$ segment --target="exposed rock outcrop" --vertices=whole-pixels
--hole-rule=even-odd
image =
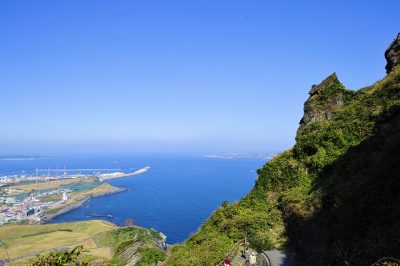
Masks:
[[[394,40],[386,51],[385,53],[385,57],[387,61],[386,70],[387,74],[389,74],[395,67],[400,66],[400,32],[395,40]]]
[[[300,126],[299,130],[303,128],[306,125],[312,123],[316,121],[326,120],[331,118],[332,114],[339,106],[343,104],[346,90],[345,88],[340,82],[337,77],[336,73],[333,73],[324,80],[318,85],[313,85],[309,93],[310,97],[304,104],[304,115],[300,122]]]

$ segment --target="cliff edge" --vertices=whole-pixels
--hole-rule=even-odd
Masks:
[[[386,71],[388,74],[396,67],[400,65],[400,32],[397,37],[391,44],[387,50],[386,50],[385,55],[386,61],[387,59]]]
[[[310,96],[304,105],[304,114],[300,122],[300,130],[306,125],[317,121],[330,119],[332,117],[332,113],[340,106],[343,104],[345,96],[346,90],[345,88],[338,79],[338,78],[335,72],[325,79],[318,85],[313,85],[309,93]]]

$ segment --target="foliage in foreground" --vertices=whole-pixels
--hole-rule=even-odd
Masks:
[[[124,250],[128,246],[134,243],[152,243],[156,241],[161,239],[160,235],[156,230],[152,229],[147,229],[136,226],[126,226],[124,227],[120,227],[113,230],[103,232],[96,235],[93,238],[99,245],[104,246],[108,246],[112,248],[114,254],[117,254]]]
[[[138,251],[142,257],[137,266],[154,266],[160,261],[164,261],[166,257],[165,253],[159,249],[158,248],[150,247],[143,247],[138,249]]]
[[[31,266],[85,266],[89,265],[90,257],[81,256],[82,246],[77,246],[71,250],[55,251],[49,253],[44,255],[39,255],[31,261]]]
[[[145,266],[156,265],[157,262],[165,260],[165,253],[157,247],[163,239],[162,235],[154,229],[147,229],[136,226],[125,226],[95,234],[92,238],[96,243],[98,247],[110,247],[114,255],[110,260],[104,258],[85,255],[82,253],[87,251],[81,246],[71,249],[59,251],[54,251],[47,254],[38,255],[35,259],[31,261],[31,266],[74,266],[97,265],[123,266],[136,257],[140,257],[139,265]]]

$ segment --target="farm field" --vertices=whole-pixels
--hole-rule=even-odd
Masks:
[[[35,225],[8,225],[0,227],[0,238],[3,244],[0,249],[0,255],[3,259],[9,257],[11,261],[10,265],[24,265],[37,254],[49,252],[56,249],[61,249],[78,245],[82,245],[86,253],[96,257],[99,256],[107,258],[111,258],[112,254],[112,249],[102,244],[99,246],[93,238],[99,234],[114,230],[117,226],[109,222],[98,220],[77,222],[57,224]]]

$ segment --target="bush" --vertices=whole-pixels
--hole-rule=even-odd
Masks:
[[[50,252],[49,254],[45,255],[39,255],[29,263],[33,266],[85,266],[89,265],[90,257],[80,258],[83,256],[80,256],[83,246],[77,246],[71,250],[59,251]]]
[[[142,257],[142,258],[137,265],[140,266],[154,266],[160,261],[164,261],[166,257],[165,253],[162,251],[156,248],[144,247],[146,248],[139,248],[139,252]]]

